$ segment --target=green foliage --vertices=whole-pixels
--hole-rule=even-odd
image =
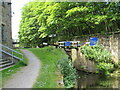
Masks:
[[[101,81],[100,86],[107,88],[110,87],[108,88],[112,88],[113,82],[107,81]]]
[[[81,47],[81,51],[86,57],[87,58],[90,60],[95,61],[97,63],[101,62],[108,63],[113,63],[111,54],[109,54],[111,53],[106,50],[101,46],[97,44],[98,45],[92,46],[86,45]]]
[[[64,57],[66,57],[66,54],[61,50],[63,49],[58,48],[60,49],[57,49],[53,47],[46,47],[42,48],[36,48],[28,49],[31,51],[40,59],[41,63],[41,68],[37,79],[33,86],[33,88],[57,88],[61,87],[57,84],[57,81],[59,77],[60,76],[57,76],[56,72],[58,71],[57,64],[58,61]]]
[[[71,61],[66,58],[62,58],[64,59],[60,60],[58,64],[59,64],[59,68],[60,68],[62,75],[63,73],[63,78],[64,84],[66,88],[70,88],[74,87],[76,79],[77,74],[76,73],[76,69],[74,69],[72,64]]]
[[[117,80],[111,77],[107,77],[109,78],[104,78],[101,80],[100,80],[98,85],[100,86],[97,88],[113,88],[114,85]],[[118,86],[119,86],[119,85],[118,84]]]
[[[114,70],[114,63],[112,59],[112,55],[109,53],[111,52],[109,52],[103,48],[103,47],[98,44],[94,46],[92,46],[86,45],[81,47],[81,51],[85,56],[87,58],[90,60],[94,61],[95,62],[99,73],[101,73],[105,75],[109,75],[110,72]]]
[[[114,69],[114,65],[111,63],[99,63],[98,62],[97,67],[100,73],[107,75],[109,75],[111,71],[115,70]]]
[[[22,12],[22,19],[20,23],[20,29],[19,36],[21,44],[21,45],[29,47],[33,47],[38,46],[42,43],[45,42],[50,42],[54,40],[64,40],[68,39],[68,40],[72,39],[70,37],[83,35],[87,34],[91,34],[104,32],[119,31],[119,26],[120,16],[119,18],[120,13],[118,13],[119,11],[119,3],[117,2],[109,2],[109,4],[106,4],[104,1],[103,3],[97,2],[30,2],[23,7]],[[56,34],[56,37],[52,38],[51,38],[48,36],[52,34]]]

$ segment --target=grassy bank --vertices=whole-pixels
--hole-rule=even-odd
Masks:
[[[31,51],[39,58],[42,64],[41,63],[41,68],[39,74],[39,75],[36,82],[34,83],[33,88],[58,88],[59,86],[57,84],[58,77],[56,73],[58,71],[57,66],[58,61],[62,59],[64,58],[62,57],[67,57],[66,54],[61,50],[63,49],[58,49],[51,47],[43,47],[45,48],[40,48],[28,49]]]
[[[1,83],[0,81],[0,87],[2,87],[2,82],[4,85],[4,82],[8,79],[15,73],[20,70],[21,67],[26,66],[24,65],[28,63],[28,60],[27,59],[24,55],[24,63],[21,61],[20,61],[13,66],[9,68],[2,71],[0,71],[0,79]],[[23,53],[19,50],[15,50],[17,51]]]

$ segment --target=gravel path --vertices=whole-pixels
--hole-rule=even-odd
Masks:
[[[31,51],[25,50],[21,50],[26,56],[27,57],[29,61],[28,66],[22,68],[22,69],[12,76],[10,80],[9,80],[5,83],[4,88],[32,88],[32,86],[36,80],[39,72],[40,66],[40,61]]]

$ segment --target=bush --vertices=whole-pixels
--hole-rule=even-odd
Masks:
[[[62,58],[64,59],[60,60],[58,64],[61,72],[63,74],[63,78],[64,84],[66,88],[70,88],[74,87],[76,79],[77,73],[76,74],[76,69],[74,69],[72,64],[70,60],[66,58]]]
[[[109,88],[107,87],[111,88],[112,88],[112,87],[114,84],[114,82],[109,80],[105,80],[103,81],[102,81],[98,84],[102,87],[101,88],[105,87],[103,88]]]
[[[103,47],[98,44],[94,46],[92,46],[86,45],[81,47],[81,51],[85,56],[86,58],[90,60],[95,62],[97,64],[98,72],[100,73],[104,73],[102,74],[108,75],[109,74],[112,69],[113,71],[114,65],[114,63],[112,59],[112,55],[109,53],[111,52],[109,52],[103,48]]]
[[[103,47],[99,45],[92,46],[86,45],[81,47],[81,51],[85,56],[87,58],[92,61],[95,61],[97,63],[102,62],[109,63],[113,63],[112,58],[112,56],[107,50],[103,49]]]
[[[110,63],[99,63],[98,65],[97,63],[98,72],[104,75],[109,75],[112,70],[114,69],[114,65]]]
[[[119,58],[118,65],[119,70],[120,68],[120,60]]]

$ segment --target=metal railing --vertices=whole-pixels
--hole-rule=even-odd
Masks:
[[[78,47],[86,44],[90,44],[90,42],[86,42],[82,43],[79,41],[61,41],[63,42],[58,42],[58,46],[62,47],[71,46],[77,46]],[[67,45],[67,43],[68,43],[68,44]]]
[[[63,47],[68,46],[80,46],[80,41],[61,41],[63,42],[58,42],[59,47],[60,46],[65,46]],[[69,43],[68,45],[66,44]]]
[[[12,63],[14,63],[14,59],[13,61],[14,58],[19,60],[23,61],[23,54],[12,49],[4,45],[0,44],[0,47],[3,49],[0,49],[0,51],[12,57]]]

